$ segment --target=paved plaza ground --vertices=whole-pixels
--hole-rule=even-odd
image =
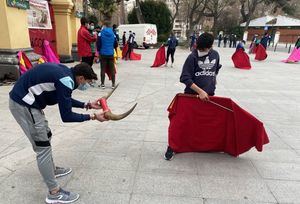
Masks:
[[[81,204],[219,204],[279,203],[283,204],[300,202],[300,64],[287,64],[279,62],[289,54],[280,52],[270,52],[266,61],[256,62],[253,55],[250,55],[253,69],[249,71],[233,68],[231,57],[234,50],[230,48],[215,48],[220,52],[222,68],[219,74],[216,95],[230,97],[242,107],[252,113],[264,123],[270,139],[270,144],[264,146],[264,151],[260,153],[253,149],[237,158],[221,153],[193,153],[179,154],[171,161],[164,161],[163,156],[167,146],[168,115],[167,108],[175,94],[183,91],[184,85],[178,81],[184,61],[189,54],[188,50],[177,49],[175,68],[150,69],[156,50],[137,50],[142,56],[142,62],[122,61],[118,63],[117,80],[121,84],[109,100],[110,108],[117,113],[121,113],[138,101],[137,109],[127,118],[121,121],[99,123],[95,121],[80,123],[62,123],[57,106],[47,107],[45,113],[53,133],[52,143],[55,163],[59,166],[73,167],[73,173],[65,178],[59,179],[59,183],[66,189],[80,193],[81,197],[76,203]],[[34,153],[29,142],[8,110],[8,96],[11,86],[1,86],[0,94],[0,204],[34,204],[43,203],[47,192],[36,165]],[[107,89],[91,88],[86,92],[74,91],[74,98],[86,101],[99,98],[110,90],[110,82],[106,81]],[[99,75],[99,63],[93,66]],[[77,112],[86,112],[84,109]]]

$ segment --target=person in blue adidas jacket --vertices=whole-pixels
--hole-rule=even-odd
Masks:
[[[67,175],[72,172],[72,168],[66,168],[58,167],[54,165],[52,156],[51,139],[52,134],[43,111],[48,106],[58,104],[61,118],[63,122],[82,122],[92,120],[97,120],[101,122],[106,121],[103,112],[91,114],[80,114],[73,112],[72,108],[101,109],[97,102],[85,103],[78,101],[72,98],[72,93],[75,89],[86,90],[89,86],[88,84],[97,79],[97,76],[89,65],[85,63],[79,64],[72,68],[69,68],[61,64],[44,63],[36,66],[28,71],[20,77],[9,94],[9,107],[12,114],[17,122],[21,127],[31,143],[36,155],[39,170],[49,190],[49,192],[46,198],[46,203],[71,203],[79,198],[78,194],[63,190],[57,183],[56,178]]]

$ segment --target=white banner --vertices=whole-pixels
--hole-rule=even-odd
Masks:
[[[48,4],[48,2],[43,0],[29,0],[30,8],[31,9],[27,10],[28,16],[28,27],[32,29],[52,29],[52,27],[49,9]]]

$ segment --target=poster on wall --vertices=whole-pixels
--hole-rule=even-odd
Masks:
[[[6,3],[7,1],[7,6],[12,7],[18,8],[20,9],[25,9],[23,10],[28,9],[29,9],[29,0],[7,0]]]
[[[73,0],[73,2],[75,6],[75,16],[78,18],[82,18],[83,16],[83,0]]]
[[[32,29],[52,29],[52,27],[49,9],[48,2],[43,0],[29,0],[30,8],[31,9],[27,10],[28,16],[28,27]]]

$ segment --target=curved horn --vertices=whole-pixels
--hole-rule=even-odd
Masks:
[[[108,93],[107,96],[101,97],[107,99],[113,94],[113,93],[117,88],[119,85],[119,83],[118,83],[113,90]]]
[[[126,112],[122,114],[118,115],[113,114],[111,111],[106,112],[105,114],[105,118],[109,120],[113,120],[114,121],[123,119],[129,115],[135,108],[137,106],[137,102],[131,109]]]

